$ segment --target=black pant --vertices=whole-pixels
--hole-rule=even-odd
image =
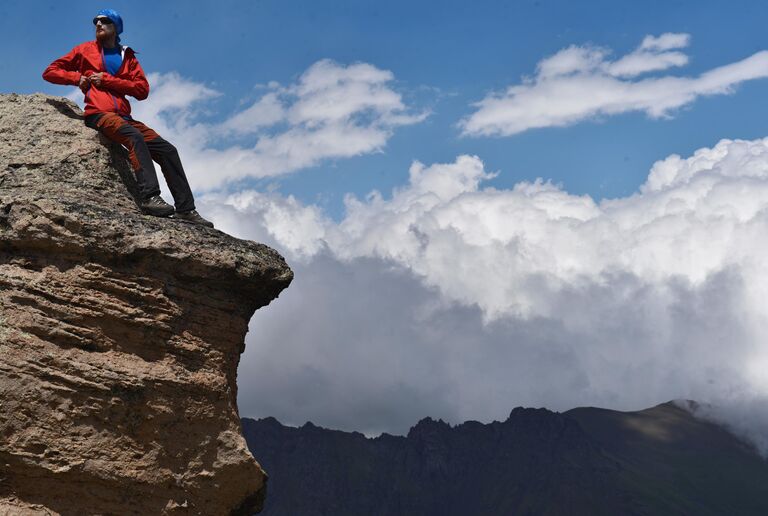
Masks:
[[[146,199],[161,194],[153,160],[158,163],[173,197],[175,206],[177,212],[187,212],[195,209],[194,199],[177,150],[174,146],[141,122],[132,119],[126,120],[113,113],[99,113],[85,117],[85,122],[87,126],[98,130],[109,139],[121,144],[127,148],[142,198]]]

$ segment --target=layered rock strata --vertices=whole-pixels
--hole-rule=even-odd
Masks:
[[[0,514],[249,514],[261,508],[266,476],[245,446],[236,405],[236,372],[250,318],[255,310],[271,302],[290,282],[293,274],[281,256],[267,246],[237,239],[213,229],[141,215],[134,200],[135,186],[124,149],[104,141],[83,124],[79,109],[66,99],[41,95],[0,95]]]

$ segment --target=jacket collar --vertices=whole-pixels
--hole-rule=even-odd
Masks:
[[[135,50],[130,47],[126,45],[120,44],[118,44],[118,48],[119,47],[121,51],[121,55],[124,57],[128,51],[134,54],[136,53]],[[100,53],[101,53],[102,49],[102,47],[98,41],[99,40],[92,40],[93,44],[97,47]]]

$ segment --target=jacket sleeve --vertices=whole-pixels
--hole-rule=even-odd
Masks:
[[[142,100],[146,99],[149,93],[149,84],[142,69],[135,56],[131,55],[128,59],[127,71],[120,74],[122,77],[116,77],[104,72],[102,80],[102,87],[107,90],[122,95],[130,95],[138,100]]]
[[[81,74],[79,70],[82,56],[77,46],[68,53],[52,62],[45,70],[42,75],[43,79],[54,84],[71,85],[79,85]]]

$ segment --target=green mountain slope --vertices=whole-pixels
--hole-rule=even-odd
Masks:
[[[695,417],[672,401],[652,408],[636,412],[621,412],[596,408],[577,408],[564,413],[579,422],[580,426],[599,443],[606,454],[621,464],[621,483],[638,501],[643,512],[651,514],[732,515],[768,515],[768,463],[757,454],[754,449],[718,425]]]

